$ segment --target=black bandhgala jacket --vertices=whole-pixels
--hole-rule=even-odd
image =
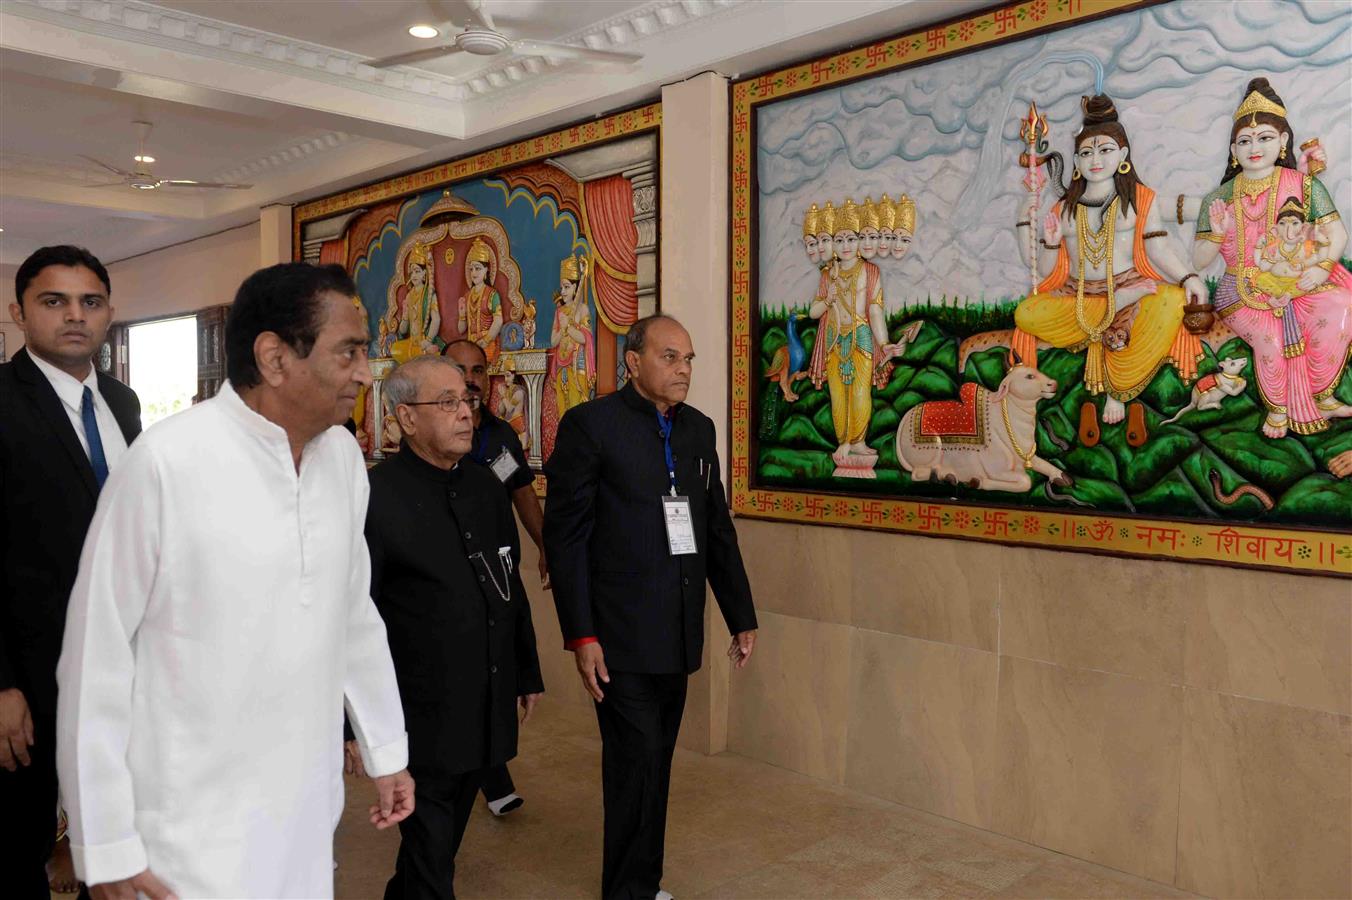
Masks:
[[[491,471],[465,460],[448,472],[423,460],[405,445],[397,455],[372,469],[366,532],[372,567],[372,597],[385,622],[409,736],[410,771],[449,776],[506,762],[517,754],[517,696],[544,691],[529,604],[517,570],[520,554],[515,520],[501,485]]]
[[[545,466],[548,488],[544,522],[544,539],[557,611],[566,643],[593,636],[600,642],[609,670],[640,673],[689,673],[701,667],[707,578],[729,630],[734,633],[757,628],[752,596],[721,481],[713,421],[684,403],[673,408],[671,437],[678,493],[689,498],[698,554],[670,555],[662,501],[670,485],[657,409],[629,383],[618,392],[574,407],[561,420],[553,453]]]

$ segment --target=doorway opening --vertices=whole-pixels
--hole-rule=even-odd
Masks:
[[[195,315],[155,320],[128,326],[128,382],[140,399],[142,426],[148,427],[156,422],[191,406],[198,387],[197,323]]]

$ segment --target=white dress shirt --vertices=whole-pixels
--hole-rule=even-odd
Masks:
[[[407,736],[383,621],[370,598],[370,562],[363,531],[370,487],[358,445],[343,428],[331,428],[305,446],[298,473],[285,430],[250,409],[226,382],[217,396],[165,420],[139,437],[102,489],[73,587],[58,672],[58,765],[77,876],[89,884],[125,879],[148,867],[180,897],[330,897],[333,890],[332,837],[343,808],[342,741],[345,703],[369,773],[389,775],[407,766]]]
[[[84,428],[82,414],[83,391],[86,386],[91,389],[96,420],[109,473],[127,451],[127,444],[120,426],[99,389],[96,369],[91,363],[89,376],[82,382],[39,357],[36,353],[30,353],[30,358],[48,380],[65,409],[86,456],[89,457],[89,443]]]

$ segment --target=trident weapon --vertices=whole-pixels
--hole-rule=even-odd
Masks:
[[[1028,254],[1030,270],[1030,294],[1036,291],[1039,282],[1038,269],[1037,237],[1039,233],[1039,222],[1033,221],[1040,209],[1041,191],[1047,180],[1042,171],[1042,165],[1047,162],[1046,154],[1049,148],[1046,138],[1049,129],[1046,116],[1038,110],[1035,102],[1030,102],[1027,114],[1020,122],[1020,136],[1027,149],[1019,156],[1019,164],[1028,171],[1021,182],[1027,190],[1034,195],[1034,215],[1030,217],[1028,232]]]

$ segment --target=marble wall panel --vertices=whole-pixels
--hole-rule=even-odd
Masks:
[[[1192,582],[1186,567],[1155,562],[1016,548],[1004,548],[1000,620],[1000,653],[1071,667],[1107,671],[1175,684],[1182,682],[1186,589]]]
[[[1184,700],[1183,756],[1177,882],[1180,887],[1213,896],[1332,898],[1352,895],[1352,717],[1189,689]]]
[[[862,531],[852,532],[850,546],[852,598],[850,604],[853,625],[863,628],[990,651],[997,649],[997,603],[1000,597],[1003,547],[991,544]]]
[[[1255,573],[1211,567],[1196,567],[1188,594],[1185,676],[1189,686],[1344,714],[1352,714],[1352,582],[1338,579]]]
[[[991,793],[994,774],[998,658],[992,653],[872,631],[855,630],[852,652],[851,697],[845,784],[858,790],[984,828],[990,828]]]
[[[758,641],[754,657],[744,669],[731,672],[728,731],[728,750],[839,784],[843,779],[849,702],[850,636],[848,627],[760,611]]]
[[[1010,657],[1000,658],[996,780],[993,816],[994,831],[1167,884],[1174,878],[1180,769],[1182,688],[1107,673],[1073,669]]]

